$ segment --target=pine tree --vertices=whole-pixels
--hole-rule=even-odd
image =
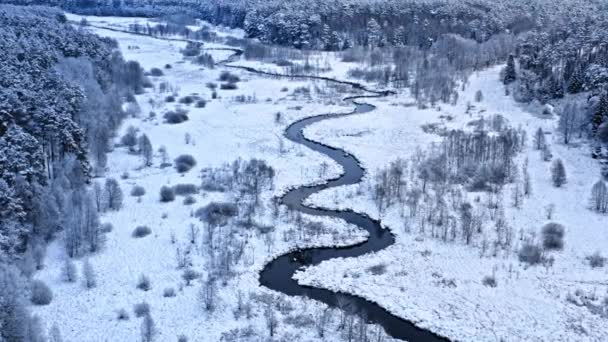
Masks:
[[[377,21],[373,18],[368,22],[367,27],[367,42],[369,47],[374,48],[378,47],[380,45],[382,38],[382,33],[381,28]]]
[[[513,82],[517,79],[514,56],[511,53],[508,58],[507,64],[504,75],[503,82],[506,86],[507,85]]]
[[[534,138],[534,146],[536,150],[542,150],[546,144],[545,137],[545,135],[542,129],[542,128],[539,127],[535,133]]]
[[[598,129],[604,122],[608,121],[608,89],[601,92],[600,99],[596,107],[593,115],[591,119],[592,129],[593,133],[597,133]]]
[[[400,25],[395,31],[394,35],[393,44],[398,47],[402,47],[405,46],[407,39],[407,34],[405,29],[403,25]]]
[[[553,163],[551,169],[551,174],[553,183],[555,187],[560,187],[567,182],[566,172],[565,168],[561,159],[556,159]]]
[[[569,80],[568,81],[568,85],[567,89],[569,93],[571,93],[575,94],[580,92],[584,90],[584,76],[581,70],[581,66],[577,66],[574,71]]]

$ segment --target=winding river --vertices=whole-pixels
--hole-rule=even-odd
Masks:
[[[366,318],[368,322],[381,325],[390,336],[397,339],[414,342],[450,341],[430,331],[418,327],[413,323],[392,314],[377,304],[356,295],[336,292],[325,289],[301,285],[293,278],[294,273],[300,269],[318,264],[326,260],[337,258],[357,257],[384,249],[395,242],[394,237],[390,231],[382,228],[380,222],[366,215],[349,210],[333,210],[307,206],[303,204],[308,197],[326,189],[360,183],[366,172],[356,157],[340,149],[329,146],[305,137],[303,131],[307,126],[323,121],[351,115],[373,112],[377,107],[360,101],[365,98],[377,98],[392,95],[392,91],[377,91],[368,89],[360,83],[339,80],[321,76],[303,75],[287,75],[259,70],[250,67],[227,64],[236,60],[243,54],[243,50],[236,48],[210,48],[207,50],[222,50],[234,52],[231,56],[215,64],[223,67],[242,70],[263,76],[284,78],[317,80],[343,84],[372,95],[351,96],[343,99],[355,107],[350,113],[324,114],[308,117],[293,123],[285,130],[285,137],[297,144],[301,144],[330,158],[343,167],[344,173],[338,177],[317,185],[305,185],[290,190],[281,198],[281,202],[292,210],[315,216],[321,216],[337,218],[366,230],[370,234],[366,241],[354,245],[342,247],[324,247],[300,249],[280,256],[268,263],[260,273],[260,283],[267,288],[292,296],[302,296],[322,302],[332,307],[339,307],[346,302],[350,311]],[[192,41],[187,39],[156,37],[140,34],[152,38],[177,41]],[[100,26],[96,28],[135,34],[125,30]]]

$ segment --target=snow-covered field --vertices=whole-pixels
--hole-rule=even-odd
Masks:
[[[308,237],[285,240],[282,235],[295,226],[283,215],[279,222],[273,222],[268,211],[257,223],[276,226],[272,234],[274,243],[270,246],[265,237],[253,231],[239,233],[247,242],[242,260],[236,267],[236,276],[218,289],[218,309],[211,313],[205,312],[198,298],[200,285],[184,286],[176,259],[176,246],[186,249],[190,235],[190,225],[203,231],[204,225],[191,215],[193,211],[212,201],[233,200],[232,194],[204,193],[196,195],[197,203],[191,206],[182,204],[183,196],[170,203],[160,203],[159,190],[162,185],[201,184],[199,169],[206,167],[219,167],[240,158],[244,159],[257,158],[265,160],[275,169],[275,191],[262,194],[263,201],[268,209],[272,196],[280,194],[287,188],[301,184],[318,182],[341,173],[339,166],[306,149],[283,138],[282,134],[288,124],[303,117],[322,113],[348,111],[352,108],[337,105],[340,101],[312,101],[293,94],[293,89],[312,85],[306,82],[264,79],[235,71],[241,79],[236,90],[218,90],[218,99],[211,100],[211,90],[206,87],[206,82],[216,82],[222,69],[205,69],[182,59],[180,51],[186,43],[148,38],[124,33],[92,28],[95,33],[117,39],[126,59],[136,60],[147,70],[156,67],[163,70],[164,76],[152,78],[156,88],[136,97],[140,108],[137,115],[124,122],[116,140],[132,125],[150,138],[155,150],[165,145],[170,160],[182,154],[191,154],[197,161],[197,167],[182,176],[173,168],[160,168],[160,154],[155,152],[154,166],[145,169],[140,156],[130,154],[125,147],[117,147],[109,156],[108,169],[105,176],[118,179],[125,195],[123,210],[103,215],[103,221],[114,225],[113,231],[108,233],[104,251],[89,257],[97,276],[97,288],[87,290],[79,282],[72,284],[62,282],[62,269],[65,258],[61,239],[49,247],[47,267],[36,276],[44,280],[53,290],[55,300],[48,306],[34,308],[48,326],[58,325],[66,341],[131,341],[139,339],[140,322],[131,311],[134,304],[148,302],[158,331],[157,341],[173,341],[182,333],[194,341],[219,341],[223,333],[238,328],[253,327],[252,341],[267,335],[262,306],[255,305],[252,319],[234,319],[233,312],[237,305],[239,292],[247,302],[249,296],[271,293],[258,284],[258,272],[271,259],[299,246],[339,245],[364,240],[366,233],[331,219],[303,218],[324,223],[329,232],[313,238]],[[321,310],[322,305],[297,298],[281,297],[285,310],[280,319],[289,320],[290,315],[314,318],[315,310]],[[292,336],[296,341],[314,340],[317,332],[309,325],[295,327],[303,319],[292,319],[293,323],[280,323],[275,334],[279,337]],[[160,93],[161,82],[166,82],[180,97],[195,94],[208,101],[203,109],[176,103],[165,103],[164,98],[172,93]],[[171,125],[164,123],[163,114],[177,107],[187,108],[189,120],[181,124]],[[203,252],[193,252],[193,269],[205,277],[208,267]],[[145,224],[153,230],[150,236],[140,239],[131,237],[133,228]],[[136,283],[142,273],[151,279],[152,289],[148,291],[137,290]],[[128,195],[134,185],[143,186],[147,191],[140,201]],[[126,309],[132,317],[127,321],[118,321],[117,316],[119,309]],[[178,296],[171,298],[162,297],[166,287],[174,287]],[[210,51],[218,61],[226,57],[226,51]],[[242,95],[256,100],[252,103],[242,103],[236,97]],[[125,21],[103,18],[120,28]],[[322,161],[327,161],[329,167],[322,171]],[[77,268],[81,269],[83,260],[76,260]],[[191,142],[186,144],[186,134]]]
[[[605,252],[608,241],[608,218],[590,211],[588,207],[591,186],[599,177],[599,164],[589,157],[588,146],[568,147],[562,145],[556,133],[556,117],[545,117],[526,111],[505,94],[499,79],[500,66],[472,75],[468,88],[460,96],[460,106],[446,106],[440,111],[433,109],[425,110],[397,105],[402,99],[390,99],[376,103],[379,109],[368,117],[362,116],[324,122],[306,129],[307,136],[344,149],[356,155],[371,172],[399,157],[407,160],[420,147],[440,137],[423,133],[419,126],[428,122],[442,122],[440,116],[450,115],[455,119],[443,123],[449,127],[465,128],[466,123],[482,115],[502,114],[515,127],[520,125],[528,132],[528,142],[520,161],[528,156],[533,187],[532,196],[525,199],[521,210],[506,204],[506,219],[518,233],[532,231],[538,234],[543,224],[547,222],[545,208],[552,203],[555,207],[552,221],[564,224],[566,228],[566,244],[563,251],[551,254],[555,259],[552,267],[539,266],[527,268],[519,262],[515,253],[499,257],[480,257],[478,248],[443,243],[432,239],[422,239],[415,233],[404,233],[404,221],[397,210],[384,214],[381,220],[397,234],[397,243],[383,251],[353,260],[330,260],[296,275],[301,283],[359,294],[382,305],[392,312],[454,339],[475,341],[606,341],[608,337],[607,319],[565,300],[579,289],[589,297],[595,296],[599,302],[608,295],[608,283],[606,269],[590,267],[585,257],[597,251]],[[357,185],[349,188],[331,189],[313,196],[308,202],[327,207],[349,207],[378,217],[378,211],[368,195],[357,195]],[[568,171],[568,184],[562,188],[553,187],[550,177],[550,163],[542,161],[539,151],[533,150],[532,137],[539,126],[552,134],[548,136],[555,157],[563,160]],[[465,113],[467,102],[473,103],[476,90],[483,90],[484,99],[471,117]],[[381,264],[388,265],[384,275],[371,275],[367,268]],[[482,279],[494,273],[499,284],[494,288],[482,285]],[[509,190],[502,194],[505,203],[511,203]],[[456,286],[445,286],[444,279],[453,280]]]
[[[155,149],[164,145],[172,159],[182,154],[193,154],[199,165],[183,176],[171,168],[161,169],[158,152],[153,167],[141,168],[141,158],[118,146],[110,155],[106,176],[118,179],[126,196],[123,210],[104,215],[103,221],[113,223],[104,251],[90,257],[98,279],[98,287],[88,290],[79,284],[66,284],[60,280],[64,254],[61,240],[50,246],[45,269],[38,274],[55,292],[52,304],[34,309],[47,325],[58,324],[66,341],[137,341],[140,323],[133,315],[129,321],[117,321],[117,311],[147,301],[158,329],[158,341],[172,341],[184,333],[193,341],[220,341],[222,333],[251,325],[257,336],[267,336],[262,306],[257,306],[251,320],[233,318],[239,291],[242,295],[271,293],[258,284],[258,271],[272,258],[298,246],[339,245],[363,240],[366,235],[342,222],[323,220],[331,232],[306,241],[283,240],[283,232],[294,226],[284,216],[276,224],[265,214],[263,223],[275,226],[275,242],[270,248],[259,234],[243,231],[247,244],[242,262],[236,268],[237,276],[219,289],[218,308],[213,314],[204,311],[198,298],[199,285],[184,286],[175,259],[175,246],[188,241],[190,225],[203,226],[190,212],[214,200],[231,200],[230,194],[201,193],[192,207],[182,204],[183,197],[169,204],[158,202],[160,186],[187,183],[200,184],[199,168],[220,166],[237,159],[264,158],[276,170],[275,191],[262,194],[264,203],[291,186],[322,181],[341,172],[339,167],[315,153],[282,138],[283,130],[294,120],[321,113],[350,111],[339,99],[345,94],[336,94],[322,83],[263,78],[231,69],[241,78],[237,90],[218,90],[218,99],[212,100],[208,82],[216,82],[223,68],[206,69],[182,59],[183,42],[162,40],[100,29],[91,29],[101,35],[116,38],[126,59],[137,60],[145,69],[162,68],[164,76],[153,78],[155,89],[137,97],[140,108],[138,116],[125,120],[119,138],[130,125],[149,136]],[[451,128],[465,128],[467,123],[483,115],[502,114],[512,126],[522,126],[528,133],[528,143],[519,161],[528,156],[534,191],[520,210],[506,205],[506,218],[517,231],[538,231],[546,221],[544,208],[551,203],[555,206],[554,220],[567,226],[565,250],[551,254],[555,259],[553,267],[523,267],[514,252],[496,257],[480,256],[479,248],[421,238],[415,232],[406,232],[397,209],[384,214],[381,221],[396,234],[397,243],[383,251],[355,259],[327,261],[297,274],[299,282],[364,296],[400,316],[457,341],[608,341],[608,322],[602,317],[565,299],[578,289],[602,299],[608,292],[606,268],[591,269],[584,257],[608,246],[608,219],[587,210],[589,191],[600,169],[588,155],[586,146],[565,148],[554,134],[549,135],[555,157],[563,159],[569,176],[564,188],[552,187],[548,165],[532,147],[532,136],[538,127],[553,133],[556,125],[555,117],[543,117],[519,107],[505,92],[499,81],[499,66],[474,74],[456,106],[418,110],[406,93],[382,99],[370,100],[378,109],[370,113],[325,121],[307,128],[307,136],[353,153],[373,177],[375,170],[398,158],[408,159],[419,148],[423,149],[441,137],[423,132],[421,125],[437,122]],[[285,323],[279,324],[276,338],[304,341],[319,340],[312,326],[290,324],[287,318],[298,314],[312,317],[323,306],[317,302],[280,296],[293,307],[281,316]],[[309,199],[312,204],[329,207],[347,207],[378,217],[376,207],[368,195],[358,195],[356,186],[325,191]],[[204,108],[181,105],[189,111],[189,121],[174,126],[163,122],[163,113],[180,105],[163,100],[170,93],[160,93],[161,81],[171,86],[181,97],[194,93],[208,101]],[[344,78],[351,65],[341,62],[335,54],[322,57],[333,69],[322,75]],[[88,18],[89,23],[124,28],[135,21],[145,23],[145,18]],[[143,239],[132,239],[131,231],[138,225],[149,225],[153,234]],[[476,90],[483,90],[484,99],[470,115],[465,113],[467,101],[473,103]],[[140,273],[150,277],[153,289],[143,292],[135,286]],[[194,253],[193,267],[204,275],[208,271],[203,254]],[[128,195],[133,185],[141,185],[148,191],[140,202]],[[276,71],[276,65],[242,61],[238,63]],[[483,286],[481,279],[494,273],[498,287]],[[387,266],[385,274],[372,274],[366,270],[381,263]],[[176,289],[177,297],[163,298],[163,290],[168,286]],[[297,87],[310,87],[313,95],[293,94]],[[227,57],[225,51],[209,51],[217,61]],[[324,338],[329,341],[339,340],[339,332],[332,330]],[[247,103],[237,100],[237,94],[256,100]],[[330,163],[326,174],[321,173],[323,161]],[[241,32],[220,31],[238,37]],[[504,202],[510,202],[507,186]],[[81,17],[69,15],[76,22]],[[252,337],[241,341],[258,341]]]

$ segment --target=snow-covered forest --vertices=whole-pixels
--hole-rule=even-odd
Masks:
[[[608,3],[589,0],[412,0],[237,0],[0,0],[0,342],[41,341],[358,341],[608,341]]]

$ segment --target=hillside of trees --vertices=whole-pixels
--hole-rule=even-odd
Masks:
[[[27,308],[27,298],[42,293],[41,302],[45,302],[45,285],[29,286],[27,278],[43,267],[46,244],[60,231],[66,231],[66,241],[76,241],[76,250],[80,256],[100,249],[103,241],[102,230],[93,202],[93,197],[87,186],[91,178],[104,172],[109,140],[125,115],[121,104],[135,93],[143,90],[143,71],[137,63],[124,61],[114,41],[73,28],[60,10],[41,7],[22,7],[0,4],[0,300],[0,341],[38,341],[41,332],[38,320],[29,316]]]

